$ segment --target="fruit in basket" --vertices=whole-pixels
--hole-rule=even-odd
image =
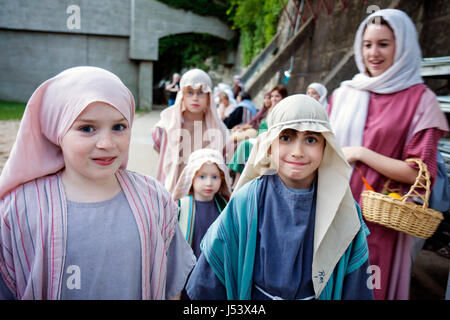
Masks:
[[[400,199],[403,197],[399,194],[394,192],[392,193],[387,194],[391,197],[399,199]]]

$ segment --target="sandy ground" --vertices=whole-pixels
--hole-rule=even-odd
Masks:
[[[128,165],[128,169],[155,177],[157,168],[158,158],[158,154],[154,151],[152,146],[151,129],[159,119],[160,109],[143,114],[137,114],[134,123],[132,130],[132,134],[130,146],[130,153]],[[3,168],[16,137],[19,127],[20,121],[0,121],[0,173]]]
[[[18,129],[19,129],[20,121],[0,121],[0,173],[3,168],[16,137]]]

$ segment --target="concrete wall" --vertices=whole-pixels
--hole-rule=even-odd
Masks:
[[[39,84],[57,74],[63,70],[74,66],[87,65],[98,66],[117,74],[137,98],[138,92],[138,62],[128,59],[128,52],[129,46],[127,38],[88,35],[60,34],[40,32],[25,32],[13,30],[0,30],[0,99],[8,101],[19,101],[26,102]]]
[[[47,79],[68,68],[81,65],[92,65],[107,69],[119,76],[133,93],[140,108],[152,109],[153,62],[158,60],[158,39],[171,34],[193,32],[206,33],[229,40],[235,33],[226,25],[217,18],[200,16],[184,10],[174,9],[162,3],[152,0],[13,0],[0,0],[0,100],[5,100],[26,102],[38,85]]]

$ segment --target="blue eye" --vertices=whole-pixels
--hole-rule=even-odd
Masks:
[[[113,130],[118,131],[122,131],[126,129],[126,128],[127,127],[122,124],[118,124],[113,126]]]
[[[215,176],[215,175],[211,177],[215,180],[219,179],[218,178],[218,176]]]
[[[88,125],[84,126],[83,126],[79,128],[79,130],[85,133],[91,133],[95,130],[94,129],[92,126]]]
[[[288,135],[281,135],[279,139],[284,142],[287,142],[291,141],[291,137]]]
[[[318,141],[317,138],[313,137],[307,137],[306,140],[307,143],[310,144],[316,143]]]
[[[203,175],[200,175],[201,180],[202,179],[203,179],[207,178]]]

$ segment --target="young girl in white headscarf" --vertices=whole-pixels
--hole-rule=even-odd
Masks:
[[[94,67],[75,67],[64,71],[40,85],[28,102],[15,143],[0,177],[0,299],[171,299],[180,293],[195,262],[195,257],[182,235],[177,223],[178,207],[161,184],[155,179],[126,170],[130,138],[135,106],[133,96],[118,77],[108,71]]]
[[[194,151],[190,156],[187,166],[184,169],[175,188],[173,198],[178,201],[180,209],[179,220],[180,228],[186,239],[193,249],[197,258],[200,254],[200,243],[206,231],[210,225],[219,215],[227,203],[231,195],[230,178],[227,166],[225,165],[223,155],[217,150],[204,148]]]
[[[327,92],[328,92],[326,88],[323,84],[313,82],[315,83],[312,83],[307,87],[306,94],[314,98],[321,103],[324,107],[325,109],[328,105],[327,96]]]
[[[358,206],[352,197],[349,185],[350,168],[344,157],[329,125],[325,109],[314,99],[306,95],[293,95],[282,100],[268,115],[268,131],[259,135],[243,173],[228,205],[208,230],[201,245],[202,253],[191,275],[186,288],[190,299],[372,299],[372,291],[367,282],[368,253],[366,239],[366,229]]]
[[[388,178],[399,183],[406,193],[417,177],[418,169],[411,164],[404,161],[409,158],[420,158],[427,166],[433,182],[436,176],[438,140],[448,131],[448,124],[434,93],[424,85],[420,74],[421,68],[421,52],[415,27],[410,18],[402,10],[386,9],[375,12],[364,20],[359,27],[355,36],[354,47],[355,59],[359,72],[352,80],[344,81],[331,97],[329,103],[330,122],[347,160],[357,168],[353,173],[350,184],[355,199],[361,204],[361,193],[365,189],[360,172],[375,191],[381,192],[385,183]],[[408,299],[411,264],[410,252],[412,236],[368,222],[371,234],[368,238],[370,253],[370,263],[378,268],[379,284],[374,290],[375,299]]]
[[[174,105],[162,111],[160,120],[151,131],[155,149],[159,154],[159,161],[157,173],[157,179],[164,184],[169,192],[173,192],[179,176],[188,161],[189,156],[193,151],[203,148],[212,148],[226,155],[225,145],[228,137],[228,130],[218,115],[212,92],[212,85],[210,77],[203,71],[199,69],[193,69],[186,72],[181,78],[179,91]]]

